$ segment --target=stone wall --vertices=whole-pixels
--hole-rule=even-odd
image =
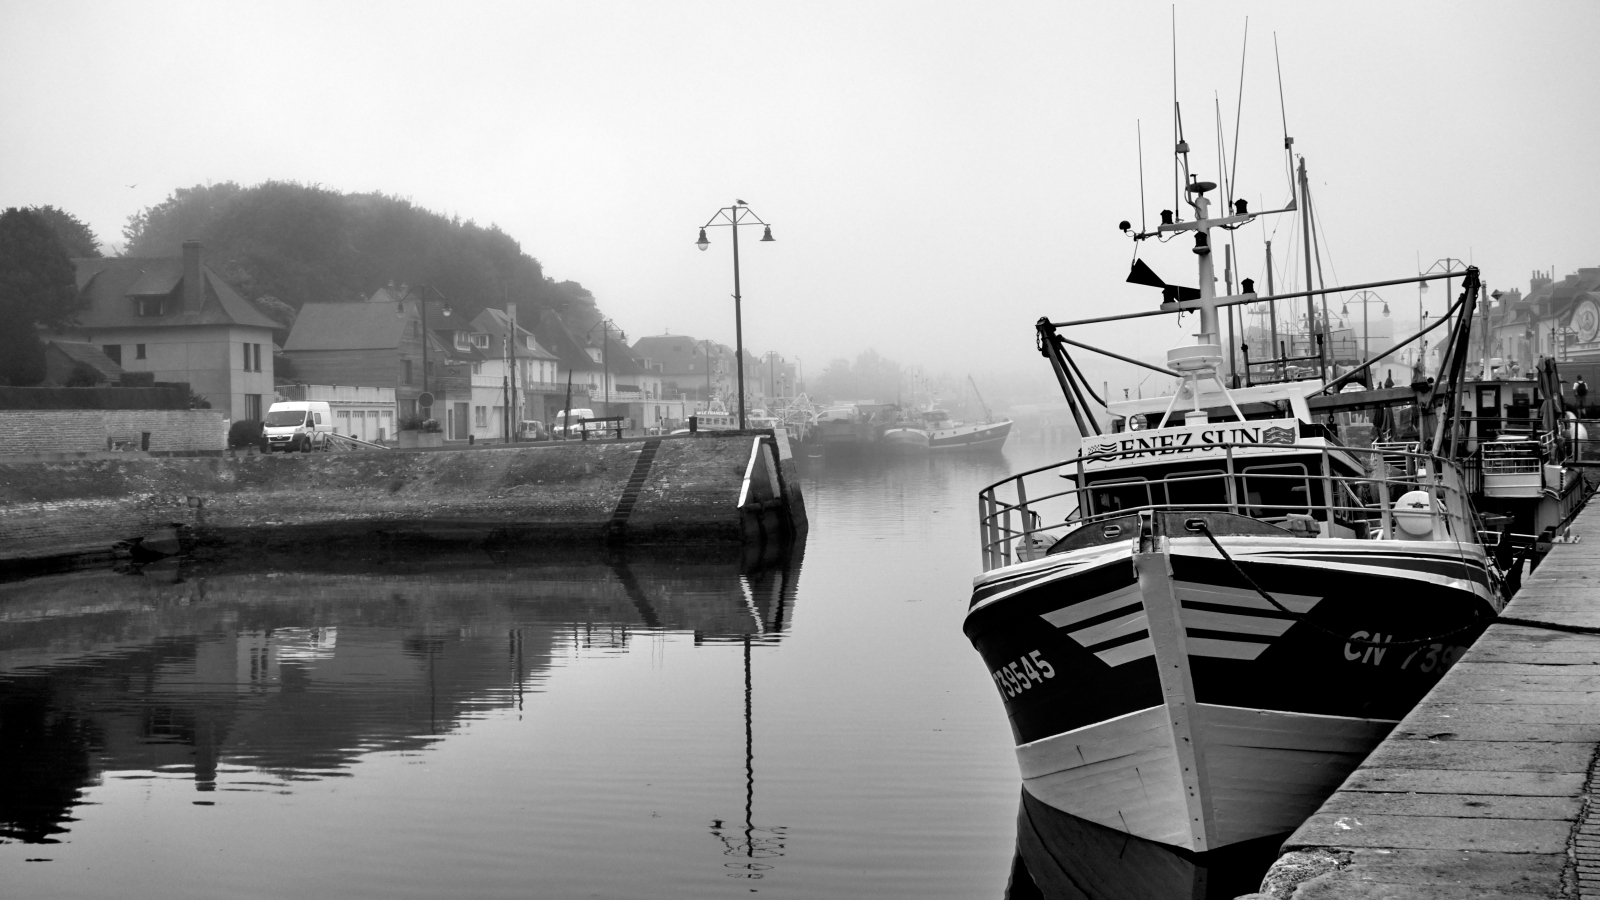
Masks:
[[[49,410],[0,410],[0,454],[73,453],[104,451],[110,448],[109,440],[129,440],[142,447],[142,433],[150,433],[148,451],[162,453],[216,452],[226,448],[227,424],[222,410],[156,409],[53,409]]]
[[[638,460],[644,441],[563,443],[439,451],[378,451],[226,457],[96,459],[70,462],[0,462],[0,562],[103,553],[113,545],[178,523],[202,542],[235,543],[281,539],[316,554],[320,542],[344,535],[376,535],[504,544],[616,538],[611,521]],[[751,512],[737,506],[754,435],[663,439],[623,537],[628,542],[683,541],[749,543]],[[754,532],[757,541],[776,531],[764,525]],[[755,511],[770,518],[782,512],[770,507]]]

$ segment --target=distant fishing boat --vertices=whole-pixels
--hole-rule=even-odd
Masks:
[[[975,383],[969,375],[968,382],[985,415],[984,421],[980,423],[954,422],[947,411],[936,407],[924,412],[924,418],[927,423],[929,449],[935,450],[996,450],[1002,447],[1014,423],[1006,417],[997,419],[979,394]]]

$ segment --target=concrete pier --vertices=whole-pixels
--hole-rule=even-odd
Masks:
[[[13,574],[76,564],[145,542],[169,553],[175,539],[185,546],[269,542],[314,546],[330,539],[368,536],[409,537],[451,542],[513,544],[519,541],[693,542],[758,543],[790,536],[806,528],[805,512],[786,439],[768,430],[612,441],[564,442],[441,451],[376,451],[213,458],[100,459],[65,462],[0,462],[0,572]]]
[[[1423,898],[1600,897],[1600,786],[1596,770],[1600,740],[1600,637],[1496,623],[1469,649],[1428,696],[1290,839],[1263,884],[1264,895],[1280,900],[1320,898]],[[1600,627],[1600,505],[1593,505],[1577,517],[1571,532],[1584,537],[1579,543],[1556,546],[1509,605],[1504,615],[1573,626]]]

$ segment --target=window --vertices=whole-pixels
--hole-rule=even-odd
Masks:
[[[471,342],[474,347],[485,348],[489,347],[489,334],[476,333],[471,336]]]
[[[103,345],[102,350],[103,354],[112,361],[120,365],[122,361],[121,345]]]
[[[318,425],[323,424],[320,412],[315,412],[317,413],[313,413],[314,423]]]
[[[482,375],[482,363],[478,362],[475,362],[471,364],[472,375]]]
[[[163,297],[142,297],[137,300],[137,316],[142,317],[160,317],[163,313]]]
[[[403,383],[408,385],[413,383],[412,361],[406,358],[403,362]]]
[[[475,426],[481,428],[487,427],[487,406],[475,406]]]
[[[1103,514],[1146,507],[1151,505],[1149,485],[1145,478],[1133,478],[1090,483],[1094,514]]]
[[[1207,508],[1224,508],[1228,501],[1224,472],[1220,470],[1199,470],[1170,473],[1166,479],[1166,503],[1175,506]]]
[[[242,370],[249,371],[251,366],[251,349],[248,343],[241,344],[243,354],[242,359]]]
[[[257,343],[251,345],[253,349],[254,361],[253,371],[258,372],[262,372],[261,353],[261,344]]]
[[[464,350],[470,347],[468,333],[461,331],[456,331],[453,335],[455,348]]]
[[[244,400],[245,404],[244,417],[247,420],[260,420],[262,416],[262,394],[244,394]]]
[[[536,345],[533,336],[525,336],[526,349],[532,350],[536,348]]]
[[[1243,471],[1244,498],[1249,507],[1249,515],[1259,518],[1282,518],[1290,514],[1304,514],[1309,512],[1310,488],[1306,467],[1302,464],[1280,464],[1247,467]]]
[[[146,345],[141,343],[142,344],[136,344],[136,351],[135,358],[141,360],[146,359]]]

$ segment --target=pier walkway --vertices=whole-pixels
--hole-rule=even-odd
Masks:
[[[1600,774],[1595,770],[1600,741],[1600,637],[1495,623],[1346,782],[1288,840],[1262,887],[1275,900],[1350,898],[1421,898],[1600,897]],[[1581,542],[1555,546],[1508,606],[1506,616],[1584,627],[1600,627],[1600,502],[1581,512],[1570,530]]]

